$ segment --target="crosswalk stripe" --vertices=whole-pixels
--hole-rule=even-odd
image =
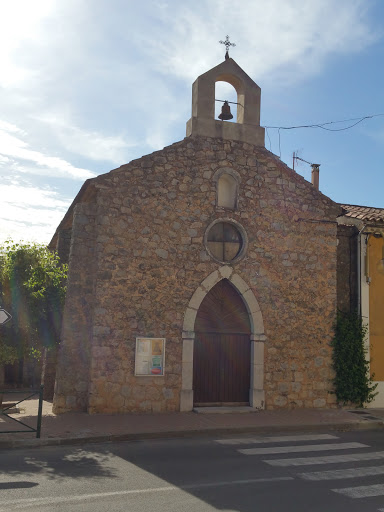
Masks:
[[[332,491],[345,495],[351,498],[362,498],[380,496],[384,495],[384,484],[375,484],[377,485],[363,486],[353,487],[338,489],[332,489]]]
[[[318,472],[314,472],[302,473],[298,475],[302,479],[315,481],[324,480],[330,480],[343,479],[354,478],[384,474],[384,466],[374,466],[370,467],[366,467],[350,469],[333,470]]]
[[[321,451],[338,450],[349,449],[366,448],[370,446],[360,443],[350,442],[352,443],[338,443],[330,444],[308,445],[276,446],[277,447],[257,448],[243,449],[237,450],[241,453],[248,455],[263,455],[267,454],[288,453],[300,452]]]
[[[259,444],[277,442],[314,441],[338,439],[338,437],[328,434],[323,434],[315,435],[309,434],[311,435],[297,435],[277,436],[245,438],[224,439],[216,440],[215,442],[220,444],[227,445],[256,444]]]
[[[375,452],[356,454],[352,454],[328,456],[317,457],[295,458],[286,459],[264,460],[269,465],[282,467],[293,466],[307,465],[326,464],[339,463],[358,462],[364,460],[373,460],[384,459],[384,451],[380,452]]]

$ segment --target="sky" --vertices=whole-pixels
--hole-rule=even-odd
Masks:
[[[168,0],[0,0],[0,243],[7,239],[48,243],[84,181],[183,139],[187,120],[191,117],[191,86],[196,78],[224,60],[225,47],[218,42],[228,36],[236,45],[229,54],[261,88],[261,126],[290,127],[356,119],[324,126],[337,132],[313,127],[288,130],[272,128],[266,130],[266,147],[291,167],[293,152],[308,162],[320,164],[320,190],[336,202],[384,208],[384,93],[384,1],[378,0],[198,0],[191,2]],[[227,84],[218,82],[215,97],[236,101],[234,90]],[[310,181],[311,169],[307,163],[296,161],[295,170]],[[375,116],[345,130],[364,116]]]

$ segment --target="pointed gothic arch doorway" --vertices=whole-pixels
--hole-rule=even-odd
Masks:
[[[195,336],[193,362],[193,377],[194,405],[200,406],[232,404],[243,405],[249,405],[251,357],[251,326],[248,311],[240,295],[227,279],[223,279],[216,284],[204,298],[198,310],[195,325]]]

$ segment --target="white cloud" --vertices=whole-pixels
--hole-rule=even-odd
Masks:
[[[27,143],[19,137],[14,136],[6,130],[10,129],[11,132],[22,133],[16,126],[3,122],[0,126],[0,156],[4,162],[8,163],[11,159],[11,164],[16,167],[19,171],[24,172],[24,167],[20,162],[29,162],[25,168],[26,172],[31,171],[35,174],[40,174],[39,169],[43,170],[42,174],[58,177],[65,177],[73,179],[82,180],[96,176],[90,170],[75,167],[61,158],[47,155],[41,152],[29,148]],[[35,164],[31,167],[30,163]]]
[[[0,27],[0,85],[4,87],[12,87],[36,74],[32,69],[17,63],[13,56],[22,43],[32,41],[39,38],[40,25],[44,18],[50,15],[54,8],[55,4],[54,0],[35,0],[32,2],[29,0],[19,0],[15,1],[2,2],[1,8]]]
[[[11,238],[15,240],[22,239],[35,240],[46,243],[50,240],[57,226],[60,222],[70,204],[70,201],[61,197],[57,191],[50,189],[43,189],[14,181],[13,183],[0,184],[0,194],[2,206],[1,210],[2,216],[0,223],[0,240]]]
[[[117,164],[124,162],[127,155],[127,149],[137,146],[137,142],[123,138],[121,135],[113,136],[104,135],[95,131],[87,131],[73,125],[70,120],[65,119],[69,116],[64,113],[56,113],[54,115],[50,114],[42,116],[35,116],[35,119],[47,125],[53,135],[65,150],[75,154],[80,155],[95,161],[108,161]]]
[[[6,132],[13,133],[17,133],[25,135],[25,132],[15,125],[7,122],[3,120],[0,120],[0,130]]]
[[[238,47],[230,50],[230,54],[249,73],[259,79],[271,78],[277,75],[286,80],[298,81],[321,71],[327,61],[327,57],[361,50],[378,38],[367,19],[367,3],[362,0],[340,0],[335,4],[334,0],[313,0],[306,2],[299,0],[277,0],[244,2],[237,8],[232,0],[205,0],[198,10],[184,3],[169,4],[168,9],[159,9],[157,13],[160,22],[150,37],[141,41],[148,54],[157,55],[164,73],[172,73],[189,81],[209,69],[224,57],[224,46],[220,47],[217,36],[224,27]],[[165,24],[168,28],[166,38],[162,33]]]

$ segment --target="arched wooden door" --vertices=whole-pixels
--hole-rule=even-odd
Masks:
[[[202,301],[196,317],[193,368],[193,379],[194,401],[195,405],[217,405],[232,404],[245,405],[249,403],[250,376],[250,325],[249,316],[242,298],[228,280],[225,279],[216,284]]]

